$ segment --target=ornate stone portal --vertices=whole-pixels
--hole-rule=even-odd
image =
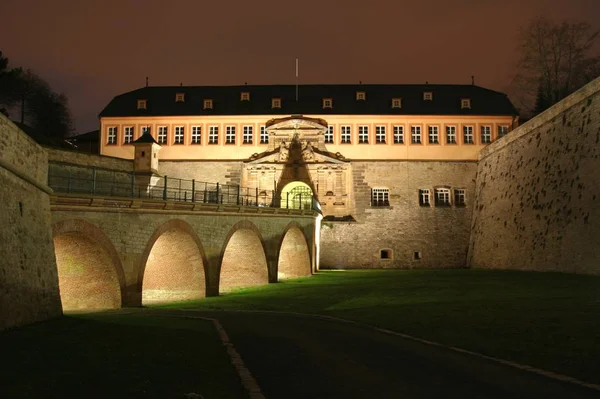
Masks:
[[[242,186],[257,190],[265,199],[265,203],[273,203],[288,206],[282,199],[282,192],[287,185],[294,182],[301,182],[307,184],[321,205],[324,215],[345,216],[351,213],[351,194],[350,163],[340,153],[334,154],[326,150],[325,136],[328,126],[326,120],[304,117],[300,114],[284,118],[272,119],[265,124],[269,139],[268,151],[251,156],[243,165],[242,178]]]

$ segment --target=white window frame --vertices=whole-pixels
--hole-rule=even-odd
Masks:
[[[134,126],[127,126],[124,128],[123,143],[126,144],[130,144],[133,142],[134,132]]]
[[[227,128],[226,129],[225,144],[229,144],[229,145],[237,143],[236,142],[236,126],[234,125],[229,125],[225,127]]]
[[[463,126],[463,140],[464,144],[474,144],[474,135],[473,130],[474,132],[474,127],[471,125],[467,125]]]
[[[449,144],[457,144],[456,127],[455,125],[447,125],[446,128],[446,143]]]
[[[431,193],[429,189],[419,189],[419,202],[420,206],[430,206],[431,204]]]
[[[466,204],[466,189],[463,189],[458,188],[454,189],[454,205],[457,206],[465,206]]]
[[[481,141],[482,144],[487,144],[491,143],[492,139],[492,127],[489,125],[481,125],[480,127]]]
[[[361,144],[368,144],[369,142],[369,126],[367,125],[359,125],[358,128],[358,138],[359,136],[358,143]]]
[[[116,145],[117,143],[118,130],[117,126],[112,126],[107,128],[107,144],[110,145]]]
[[[268,133],[266,130],[266,126],[262,125],[261,127],[260,125],[260,143],[263,144],[268,144]]]
[[[143,135],[147,133],[148,132],[150,132],[150,126],[142,126],[141,129],[141,135]]]
[[[385,125],[377,125],[375,128],[376,137],[375,139],[377,144],[386,144],[387,134]]]
[[[208,144],[214,145],[218,145],[219,143],[219,126],[215,125],[211,126],[209,126],[208,140]]]
[[[378,207],[385,206],[389,206],[389,189],[387,188],[373,188],[371,191],[371,206]]]
[[[343,144],[351,144],[352,139],[351,138],[351,126],[349,125],[343,125],[342,127],[341,125],[340,142]]]
[[[333,125],[329,125],[325,133],[325,143],[328,144],[333,144],[334,142],[334,127]]]
[[[404,144],[404,126],[402,125],[395,125],[393,126],[394,144]]]
[[[422,137],[421,126],[419,125],[411,125],[411,144],[422,144]]]
[[[439,188],[435,188],[434,192],[435,196],[435,205],[439,207],[446,207],[451,206],[450,193],[450,188],[441,187]]]
[[[428,126],[428,136],[429,144],[440,144],[439,135],[439,126],[435,125],[430,125],[432,126]]]
[[[247,125],[243,126],[243,132],[242,143],[245,144],[253,144],[253,126],[251,125]]]
[[[499,125],[498,128],[498,138],[503,137],[507,134],[508,134],[509,130],[509,126],[507,125]]]
[[[174,144],[181,145],[185,143],[185,127],[182,125],[178,126],[174,126]]]
[[[165,144],[167,143],[168,127],[169,126],[159,126],[158,129],[157,138],[157,142],[160,144]]]
[[[200,125],[195,125],[197,126],[192,126],[191,140],[191,144],[201,144],[202,132],[202,126]]]

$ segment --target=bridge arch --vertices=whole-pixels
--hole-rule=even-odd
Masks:
[[[191,225],[181,219],[171,219],[158,227],[151,236],[141,257],[138,278],[138,290],[141,294],[142,304],[161,303],[201,298],[206,296],[206,290],[208,283],[208,263],[202,243]]]
[[[60,294],[63,310],[103,309],[122,308],[125,289],[125,277],[120,258],[109,237],[97,226],[83,219],[70,219],[57,222],[52,226],[54,246],[58,272]]]
[[[278,253],[278,271],[277,275],[278,279],[294,278],[299,277],[310,276],[312,271],[311,264],[311,255],[309,243],[299,222],[292,221],[286,227],[280,241]]]
[[[254,286],[267,284],[269,281],[269,274],[266,247],[262,236],[258,228],[251,222],[247,220],[242,220],[232,226],[224,241],[221,253],[219,267],[219,292],[227,292],[237,288]]]

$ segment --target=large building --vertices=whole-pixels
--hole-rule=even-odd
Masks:
[[[148,164],[156,175],[239,186],[246,192],[256,193],[258,203],[286,207],[307,206],[313,194],[318,201],[324,217],[321,229],[320,266],[334,268],[388,267],[464,267],[466,263],[479,150],[519,125],[517,112],[505,94],[472,85],[264,85],[184,87],[145,87],[115,97],[100,114],[100,154],[134,160],[136,141],[147,141],[150,135],[160,148],[157,158]]]

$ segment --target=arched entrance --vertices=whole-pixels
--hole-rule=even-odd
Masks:
[[[309,185],[300,181],[295,181],[287,184],[281,191],[281,208],[294,209],[312,209],[312,202],[313,192]]]
[[[279,249],[278,270],[278,279],[293,278],[307,276],[311,276],[311,263],[309,250],[305,236],[298,226],[290,226],[283,238]]]

